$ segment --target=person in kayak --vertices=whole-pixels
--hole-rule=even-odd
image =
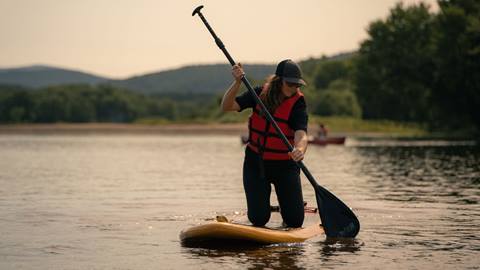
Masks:
[[[319,124],[319,129],[317,135],[320,139],[325,140],[326,140],[326,139],[328,135],[328,130],[326,126],[322,123]]]
[[[274,185],[283,221],[287,227],[301,227],[304,220],[304,205],[300,177],[300,170],[296,163],[304,158],[308,142],[307,136],[308,118],[305,100],[300,87],[307,84],[302,78],[301,69],[296,63],[289,59],[280,62],[276,68],[275,74],[268,78],[263,86],[254,89],[294,148],[290,153],[276,131],[263,115],[252,94],[248,91],[238,96],[237,95],[241,85],[241,80],[245,74],[241,64],[233,65],[232,70],[234,81],[224,95],[221,104],[222,111],[242,111],[248,108],[252,108],[252,113],[249,119],[249,135],[243,167],[243,183],[246,196],[248,217],[253,226],[264,226],[270,219],[270,204],[271,184]]]

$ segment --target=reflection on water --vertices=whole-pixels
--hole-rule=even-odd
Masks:
[[[309,147],[305,163],[320,184],[334,193],[353,209],[363,224],[359,236],[352,241],[336,241],[318,237],[301,244],[258,247],[201,248],[181,246],[178,234],[182,229],[202,222],[219,214],[226,215],[244,211],[245,205],[241,173],[243,149],[235,136],[74,135],[62,136],[0,135],[0,269],[210,269],[214,268],[237,269],[365,269],[385,268],[416,269],[476,269],[480,263],[480,237],[478,233],[480,222],[480,150],[472,142],[374,140],[365,142],[352,140],[345,146]],[[306,179],[303,183],[304,198],[312,207],[316,204],[315,193]]]
[[[237,264],[245,264],[246,269],[308,269],[314,267],[328,268],[337,265],[336,257],[348,254],[351,255],[360,250],[363,243],[357,239],[322,239],[316,238],[315,242],[310,241],[306,243],[284,244],[279,244],[264,246],[259,246],[233,245],[225,246],[220,243],[216,246],[202,247],[185,247],[184,252],[188,257],[212,260],[218,263],[232,263],[232,259]],[[316,258],[313,260],[305,260],[305,258]]]
[[[228,268],[228,264],[230,264],[232,259],[234,259],[236,264],[240,265],[244,264],[246,269],[306,269],[299,264],[300,261],[298,257],[305,256],[305,248],[301,245],[283,244],[281,245],[274,245],[259,247],[247,247],[243,246],[239,248],[232,247],[228,248],[223,247],[218,249],[196,248],[186,249],[185,252],[188,252],[188,257],[193,256],[193,258],[198,257],[200,260],[203,257],[221,264],[218,266],[223,268],[222,264]]]
[[[317,243],[321,246],[322,250],[322,253],[323,257],[327,257],[337,255],[339,255],[339,253],[354,253],[360,250],[360,249],[363,244],[364,243],[357,239],[325,239],[324,241],[320,241]]]
[[[477,204],[479,192],[474,187],[480,183],[480,161],[477,148],[467,147],[447,147],[410,147],[392,148],[388,147],[368,148],[356,148],[361,157],[359,169],[361,173],[369,176],[369,182],[375,186],[374,193],[383,195],[385,200],[400,200],[424,202],[447,202],[459,204]]]

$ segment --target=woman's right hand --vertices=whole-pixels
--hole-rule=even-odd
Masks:
[[[244,71],[243,70],[242,65],[239,63],[232,66],[232,74],[236,82],[240,82],[241,80],[245,75]]]

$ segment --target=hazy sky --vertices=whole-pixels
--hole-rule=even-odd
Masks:
[[[85,71],[114,78],[120,78],[179,67],[190,64],[227,62],[224,56],[216,46],[207,30],[199,18],[190,16],[197,5],[204,5],[203,13],[236,61],[247,63],[275,63],[287,57],[296,60],[358,49],[360,41],[366,38],[365,30],[371,21],[385,17],[398,0],[237,0],[179,0],[175,1],[147,0],[0,0],[0,67],[15,67],[36,64],[44,64]],[[437,10],[436,0],[425,0],[433,11]],[[417,3],[419,0],[403,0],[405,4]]]

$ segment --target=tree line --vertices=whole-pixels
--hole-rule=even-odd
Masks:
[[[33,90],[15,86],[0,86],[0,122],[7,123],[31,122],[36,123],[71,122],[131,122],[139,118],[157,116],[172,120],[176,117],[177,106],[173,100],[153,98],[108,85],[95,85],[81,84],[77,85],[62,85],[49,87],[37,90]]]

